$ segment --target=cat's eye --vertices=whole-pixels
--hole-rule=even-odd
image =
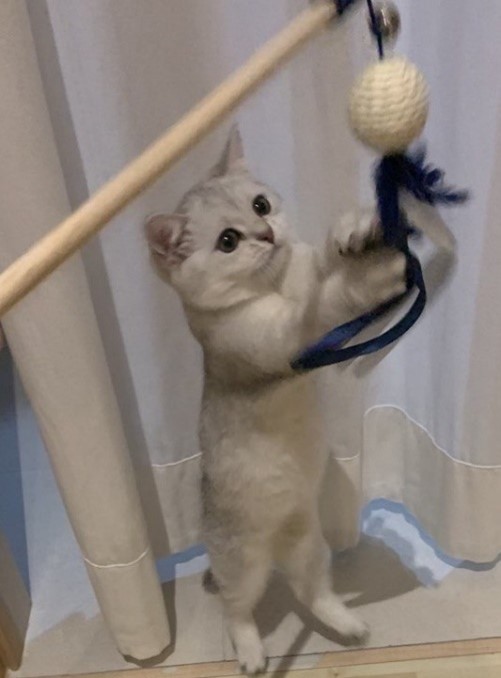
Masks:
[[[271,205],[269,201],[265,195],[259,194],[254,199],[252,205],[254,212],[258,215],[262,217],[270,214],[271,210]]]
[[[220,235],[217,242],[217,249],[224,253],[230,253],[234,251],[238,246],[241,239],[241,233],[234,229],[229,228],[224,230]]]

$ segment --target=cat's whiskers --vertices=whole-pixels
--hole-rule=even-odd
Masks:
[[[258,267],[257,272],[261,277],[269,283],[275,283],[278,279],[281,268],[277,259],[277,255],[281,252],[282,248],[281,246],[273,245],[269,247],[262,248],[260,253],[262,261]]]

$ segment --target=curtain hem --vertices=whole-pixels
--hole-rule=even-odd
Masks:
[[[404,504],[412,513],[441,550],[455,559],[481,563],[494,561],[501,552],[501,523],[491,520],[501,495],[501,466],[480,466],[456,459],[436,442],[426,428],[396,405],[379,405],[366,411],[364,418],[363,453],[347,458],[329,457],[324,480],[325,489],[321,497],[321,511],[325,534],[333,550],[344,550],[357,544],[360,532],[359,516],[363,505],[375,499],[385,499]],[[169,466],[155,465],[153,471],[172,552],[180,551],[200,542],[200,458],[198,454]]]
[[[157,576],[155,562],[149,549],[141,559],[128,565],[119,565],[104,567],[94,566],[85,561],[88,574],[100,602],[101,610],[122,655],[132,657],[138,660],[146,660],[160,655],[170,643],[170,632],[165,611],[165,603],[160,584]]]
[[[439,447],[424,427],[416,422],[400,408],[388,405],[372,408],[366,412],[364,419],[364,451],[363,476],[361,490],[365,502],[378,498],[389,499],[406,505],[426,531],[443,551],[453,558],[473,562],[493,562],[501,552],[501,523],[492,519],[501,495],[501,467],[477,466],[456,459]]]

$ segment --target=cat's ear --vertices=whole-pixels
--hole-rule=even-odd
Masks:
[[[246,169],[243,144],[240,132],[237,124],[234,124],[231,129],[229,137],[221,159],[211,171],[210,176],[213,177],[223,176],[233,171],[244,170]]]
[[[187,229],[188,219],[185,215],[177,214],[167,215],[161,214],[157,214],[147,218],[144,225],[145,232],[150,251],[156,262],[160,266],[167,269],[180,264],[192,253],[191,243],[188,230]]]

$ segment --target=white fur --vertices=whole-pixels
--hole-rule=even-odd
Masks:
[[[182,217],[166,217],[162,225],[148,225],[148,237],[156,269],[179,291],[191,329],[204,351],[205,380],[200,421],[200,440],[203,464],[204,531],[213,574],[223,600],[229,629],[241,667],[250,674],[265,668],[265,654],[252,614],[275,564],[285,573],[297,597],[326,625],[345,635],[363,639],[367,627],[331,591],[330,553],[321,531],[318,513],[318,493],[325,460],[325,447],[314,374],[296,375],[289,364],[299,351],[330,328],[405,290],[403,256],[379,246],[366,252],[367,243],[377,243],[378,231],[371,219],[352,216],[331,232],[322,253],[289,237],[278,196],[252,178],[243,165],[239,137],[234,133],[222,162],[208,180],[188,193],[178,209]],[[229,223],[246,236],[236,251],[228,255],[214,249],[219,232]],[[274,207],[270,215],[261,219],[252,212],[252,197],[265,192]],[[256,239],[265,226],[273,227],[275,244]],[[184,248],[177,258],[165,243]],[[180,236],[179,228],[186,228],[186,238]]]

